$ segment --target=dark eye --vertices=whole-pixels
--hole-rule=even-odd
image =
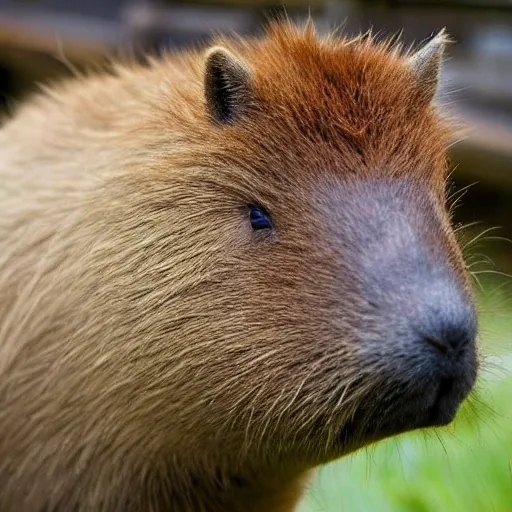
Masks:
[[[272,225],[269,214],[262,207],[254,205],[249,205],[250,213],[249,217],[253,230],[268,230],[272,229]]]

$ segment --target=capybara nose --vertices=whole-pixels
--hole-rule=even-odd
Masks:
[[[470,317],[463,317],[459,319],[455,319],[454,323],[443,326],[430,333],[427,330],[422,336],[424,341],[439,351],[439,353],[449,355],[459,353],[467,347],[471,345],[475,337],[474,329],[472,327],[472,321]]]
[[[441,355],[451,359],[455,362],[474,349],[477,332],[477,323],[476,312],[469,297],[462,293],[455,284],[448,281],[435,284],[425,292],[424,300],[420,300],[418,306],[418,314],[415,320],[417,330],[422,342],[431,346]]]
[[[397,335],[392,366],[398,369],[399,380],[412,390],[409,398],[403,401],[403,408],[410,407],[409,413],[412,417],[422,417],[425,425],[443,425],[452,421],[462,401],[472,389],[477,376],[478,365],[476,345],[477,331],[477,323],[476,312],[470,296],[448,272],[443,275],[431,278],[425,282],[422,275],[412,277],[416,284],[405,296],[399,307],[400,314],[398,322],[403,326],[402,337]]]

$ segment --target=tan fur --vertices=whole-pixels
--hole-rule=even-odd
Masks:
[[[427,186],[443,219],[444,256],[464,281],[463,264],[444,209],[445,153],[450,130],[423,94],[400,49],[366,39],[319,39],[310,26],[304,30],[285,25],[272,27],[264,40],[220,40],[216,43],[232,52],[250,69],[254,96],[241,122],[215,127],[206,111],[203,86],[205,52],[197,51],[168,56],[147,66],[120,66],[114,71],[59,85],[23,105],[0,133],[0,508],[3,512],[82,511],[243,511],[288,512],[294,509],[311,468],[342,455],[329,448],[336,426],[348,420],[358,403],[380,384],[378,374],[358,385],[360,349],[353,338],[336,333],[358,316],[358,298],[337,298],[332,273],[349,272],[332,247],[320,237],[322,203],[311,200],[318,184],[376,176],[407,176],[413,182]],[[270,206],[279,235],[268,235],[255,247],[244,204],[255,202]],[[425,229],[424,238],[433,240],[439,233]]]

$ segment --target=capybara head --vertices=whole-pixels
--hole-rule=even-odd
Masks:
[[[446,39],[442,32],[414,55],[400,55],[398,50],[365,38],[353,40],[318,39],[310,27],[303,31],[281,27],[272,29],[268,39],[249,45],[222,41],[206,54],[204,70],[205,105],[200,146],[188,156],[191,170],[180,172],[182,194],[168,193],[169,206],[157,224],[158,237],[176,233],[182,246],[165,256],[175,276],[190,280],[180,296],[180,324],[169,332],[169,342],[181,347],[173,362],[185,371],[180,383],[192,406],[202,403],[202,429],[207,423],[218,440],[238,438],[237,453],[260,449],[272,456],[280,451],[293,461],[323,462],[378,439],[412,429],[449,423],[474,383],[476,319],[467,273],[450,224],[445,195],[449,126],[433,104],[441,56]],[[173,292],[176,282],[149,280],[153,293]],[[165,156],[160,160],[160,180],[176,188],[176,176],[165,170]],[[150,311],[170,321],[177,312],[162,305]]]
[[[197,467],[283,467],[305,469],[330,460],[379,439],[416,428],[448,424],[471,389],[476,376],[476,315],[467,272],[450,223],[445,191],[448,171],[446,151],[451,139],[451,126],[434,102],[445,35],[440,33],[415,53],[366,37],[351,39],[318,36],[310,25],[301,29],[274,24],[263,39],[220,39],[207,52],[191,52],[143,67],[121,68],[107,78],[92,77],[76,95],[71,84],[29,108],[48,113],[50,137],[44,142],[47,162],[49,146],[77,172],[70,189],[92,174],[80,197],[63,186],[59,189],[76,206],[59,209],[66,222],[48,221],[45,228],[59,225],[59,240],[41,259],[53,277],[47,278],[32,310],[47,308],[25,341],[26,357],[39,347],[45,376],[29,398],[18,397],[17,407],[36,411],[37,395],[51,413],[51,429],[41,420],[27,435],[44,428],[56,441],[60,416],[65,438],[81,444],[84,461],[97,449],[85,447],[96,431],[95,443],[110,452],[154,454]]]

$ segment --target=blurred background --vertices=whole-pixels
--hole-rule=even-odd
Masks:
[[[352,34],[372,28],[384,37],[402,30],[405,43],[419,42],[445,26],[457,43],[450,48],[439,99],[466,125],[466,138],[452,147],[454,193],[463,196],[455,214],[474,275],[481,314],[481,329],[484,363],[478,392],[466,405],[452,428],[436,432],[408,434],[382,443],[321,469],[299,512],[369,511],[396,512],[512,512],[512,279],[512,245],[507,239],[512,238],[512,0],[281,0],[0,0],[0,112],[20,103],[41,84],[71,75],[74,69],[82,69],[103,61],[110,55],[138,55],[207,42],[215,32],[259,33],[266,20],[284,14],[300,22],[311,13],[320,31],[344,25],[344,32]]]

